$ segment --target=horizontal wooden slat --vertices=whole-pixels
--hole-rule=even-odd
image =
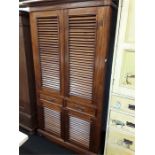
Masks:
[[[70,64],[73,64],[71,63],[75,64],[79,64],[83,63],[87,66],[88,65],[93,66],[92,61],[92,59],[86,59],[88,60],[84,59],[86,60],[80,59],[78,57],[78,59],[75,57],[70,57]]]
[[[82,95],[83,97],[85,96],[85,97],[87,97],[93,93],[89,93],[90,91],[88,92],[89,89],[84,89],[84,88],[81,90],[80,86],[79,88],[71,88],[71,90],[70,90],[72,92],[72,94],[74,94],[74,95],[79,92],[80,96]],[[73,92],[74,92],[74,93]]]
[[[70,49],[72,49],[83,50],[83,52],[88,51],[89,52],[93,52],[94,51],[94,47],[80,47],[72,45],[70,45]]]
[[[74,117],[74,120],[76,121],[70,122],[70,123],[74,125],[77,125],[78,123],[78,126],[83,127],[83,124],[85,124],[85,128],[87,125],[87,128],[90,124],[91,123],[84,120],[82,120],[79,118]]]
[[[54,17],[50,16],[48,17],[47,15],[46,18],[42,17],[44,18],[41,17],[36,20],[41,21],[55,21],[53,20],[57,21],[55,17],[53,16]]]
[[[96,24],[96,21],[92,21],[88,19],[84,19],[86,20],[70,20],[70,22],[69,20],[70,24],[79,24],[88,23],[93,24],[91,23]]]
[[[83,38],[84,37],[76,38],[78,37],[73,37],[69,39],[71,43],[71,41],[74,42],[72,41],[77,41],[87,43],[96,41],[95,40],[95,38],[89,38],[85,39],[85,37]]]
[[[56,48],[60,47],[57,45],[45,44],[40,44],[40,48],[44,47],[43,48],[45,47],[46,49],[46,47],[51,48],[55,47]]]
[[[70,39],[69,41],[70,45],[75,46],[76,46],[80,47],[78,46],[82,47],[80,46],[85,47],[91,47],[95,48],[94,45],[90,45],[93,44],[95,40],[87,39],[83,38],[85,39],[81,39],[77,38],[79,39],[76,38],[74,39]],[[87,40],[88,40],[88,41],[87,42]]]
[[[95,29],[77,29],[79,28],[75,29],[74,27],[74,29],[70,29],[70,33],[79,33],[77,32],[82,33],[88,33],[86,32],[95,33],[96,32]]]
[[[93,48],[94,50],[95,46],[91,44],[89,42],[87,42],[87,45],[86,42],[84,41],[84,43],[83,43],[82,42],[80,43],[78,41],[76,43],[75,42],[73,43],[73,42],[70,42],[70,46],[72,46],[72,47],[79,47],[79,48],[86,47],[87,48],[88,47],[88,48]],[[84,39],[85,40],[85,39]]]
[[[40,54],[51,54],[52,51],[52,55],[58,55],[58,48],[55,48],[51,47],[53,48],[49,47],[40,47],[40,52],[41,50]]]
[[[58,31],[58,24],[44,24],[40,25],[41,24],[38,25],[39,31],[50,31],[54,30]]]
[[[59,74],[59,72],[58,71],[48,70],[46,69],[45,71],[45,69],[41,72],[44,74],[48,74],[48,72],[50,76],[51,75],[53,74],[58,76]]]
[[[46,70],[50,70],[55,72],[55,71],[59,72],[59,66],[58,68],[54,67],[53,68],[51,64],[50,68],[49,65],[45,66],[47,65],[42,65],[42,67],[46,72]]]
[[[39,40],[42,41],[46,41],[44,42],[51,41],[55,42],[53,41],[58,42],[58,38],[53,36],[52,36],[48,38],[46,37],[40,37]]]
[[[50,62],[45,61],[41,61],[41,64],[45,65],[44,64],[49,66],[49,68],[54,67],[59,68],[59,67],[58,63],[53,64]]]
[[[79,21],[77,20],[82,21],[83,20],[84,21],[88,20],[91,21],[95,21],[96,20],[96,16],[72,16],[74,17],[70,16],[69,19],[69,21]]]
[[[43,32],[41,33],[46,32],[44,33],[49,32],[57,32],[59,31],[55,28],[53,29],[39,29],[38,32]]]
[[[54,20],[50,20],[48,21],[47,19],[45,20],[40,21],[42,20],[39,21],[38,19],[38,23],[39,25],[50,24],[58,24],[58,21]]]
[[[71,132],[70,130],[70,134],[73,140],[73,138],[77,139],[77,136],[79,140],[80,139],[86,142],[88,142],[88,139],[85,138],[87,134],[89,137],[89,132],[84,132],[84,130],[78,131],[80,130],[76,131],[78,130],[75,130],[76,126],[72,127],[70,125]],[[89,129],[88,128],[88,130],[89,130]]]
[[[40,54],[42,57],[42,59],[47,59],[48,60],[54,59],[55,61],[59,61],[59,57],[58,59],[57,54],[56,56],[54,55],[49,55],[48,57],[48,54],[46,55],[47,54],[43,55],[45,54]],[[53,61],[54,60],[52,60],[52,61]]]
[[[90,74],[86,72],[87,73],[80,73],[82,72],[78,73],[79,72],[75,73],[77,72],[71,72],[71,77],[82,76],[80,77],[91,79],[93,78],[93,75],[90,75]],[[88,76],[89,76],[89,77],[88,78]]]
[[[78,23],[80,22],[74,23],[70,22],[70,26],[69,24],[70,27],[75,27],[73,26],[80,28],[78,27],[82,28],[81,27],[85,28],[86,27],[90,27],[94,28],[96,26],[96,22],[86,22],[86,21],[83,23]]]
[[[46,17],[41,18],[41,17],[36,20],[39,22],[43,21],[41,22],[48,22],[46,21],[51,22],[57,22],[57,20],[54,16],[54,18],[52,17],[48,17],[44,18]]]
[[[82,34],[75,34],[73,35],[73,34],[71,34],[72,35],[72,37],[70,37],[70,40],[75,40],[76,39],[77,40],[77,39],[81,39],[82,38],[82,39],[85,39],[86,42],[87,42],[87,39],[92,39],[92,37],[95,37],[94,33],[93,35],[86,35],[86,34],[83,34],[83,35]],[[94,41],[94,38],[93,41]],[[84,35],[84,36],[83,36]]]
[[[41,51],[40,55],[45,58],[45,57],[53,59],[54,58],[59,59],[58,55],[59,56],[57,53],[58,51],[57,50],[53,51],[48,51],[50,50],[44,51],[46,50],[39,50]]]
[[[94,61],[94,54],[90,55],[91,54],[81,53],[70,53],[70,58],[74,57],[72,58],[76,57],[78,59],[87,59],[92,60],[93,59]],[[83,57],[81,57],[81,54],[83,54]]]
[[[82,70],[86,72],[88,72],[92,70],[93,69],[93,65],[91,66],[86,66],[86,65],[82,67],[82,65],[78,64],[79,63],[73,64],[74,63],[70,64],[70,66],[71,70],[76,71],[74,70],[78,71],[81,70],[82,72]]]
[[[93,32],[86,32],[88,31],[82,32],[80,31],[76,32],[72,32],[72,31],[71,29],[69,33],[71,36],[69,37],[80,36],[84,37],[87,36],[95,36],[95,31]]]
[[[58,35],[58,32],[56,31],[51,32],[47,31],[42,31],[44,32],[41,31],[37,33],[39,33],[39,35],[43,36],[47,36]]]

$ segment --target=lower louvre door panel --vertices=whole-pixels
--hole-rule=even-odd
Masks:
[[[44,128],[45,130],[56,134],[60,136],[61,132],[61,125],[60,120],[61,116],[60,112],[50,109],[46,107],[43,108],[44,110],[43,109],[44,113]]]
[[[42,129],[47,132],[55,136],[60,137],[61,137],[61,125],[62,119],[61,121],[62,117],[62,109],[60,104],[54,102],[50,102],[47,100],[41,100],[43,99],[40,100],[42,112]]]
[[[83,120],[79,118],[77,118],[73,116],[69,116],[69,140],[72,141],[73,141],[80,144],[81,145],[87,148],[89,148],[90,136],[90,122]]]
[[[68,127],[66,131],[68,133],[67,137],[67,141],[70,143],[82,148],[87,149],[85,150],[90,150],[90,146],[92,146],[92,131],[91,133],[92,125],[92,116],[86,114],[81,112],[78,112],[72,109],[73,110],[69,109],[67,111]]]

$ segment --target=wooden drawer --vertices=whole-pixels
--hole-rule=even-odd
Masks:
[[[127,115],[119,113],[120,112],[111,111],[110,118],[110,126],[112,127],[119,128],[126,131],[133,132],[135,131],[135,122],[134,117]]]
[[[117,130],[110,129],[109,134],[108,140],[108,144],[113,145],[115,145],[128,150],[133,151],[135,150],[135,139],[133,134],[128,133],[124,132],[119,132],[121,131]]]
[[[54,96],[50,96],[42,94],[40,94],[40,99],[41,101],[44,100],[48,102],[60,104],[62,105],[63,103],[63,99],[59,97]]]
[[[111,107],[118,110],[125,112],[127,112],[133,114],[135,113],[135,101],[133,99],[129,99],[113,95],[112,98],[111,103]]]
[[[90,115],[95,116],[95,108],[87,106],[81,105],[82,104],[77,104],[73,102],[67,101],[67,108],[80,112],[85,113]]]
[[[134,151],[132,151],[128,149],[120,147],[120,146],[108,144],[107,148],[106,153],[105,155],[134,155],[135,154]]]

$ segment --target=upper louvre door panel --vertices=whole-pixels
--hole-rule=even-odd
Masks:
[[[46,88],[58,91],[60,91],[60,59],[59,54],[60,56],[59,35],[59,20],[58,16],[55,15],[55,16],[48,14],[48,16],[39,16],[36,18],[38,41],[38,45],[40,70],[41,73],[39,74],[41,75],[40,80],[41,86],[42,88]]]
[[[93,84],[94,68],[95,50],[96,52],[95,46],[96,48],[96,10],[95,8],[91,9],[87,8],[89,9],[73,9],[69,10],[68,15],[68,24],[69,30],[68,35],[68,41],[69,61],[69,95],[91,100],[92,100],[93,96]]]

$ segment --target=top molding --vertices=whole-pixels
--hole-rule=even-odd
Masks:
[[[103,5],[101,6],[105,5],[112,6],[115,8],[117,8],[118,4],[118,1],[120,0],[26,0],[22,2],[19,2],[19,7],[31,7],[29,8],[34,7],[45,7],[54,5],[65,4],[65,5],[67,4],[71,4],[75,2],[76,3],[85,3],[85,5],[88,4],[88,6],[91,4],[95,6],[96,4],[96,6]]]

